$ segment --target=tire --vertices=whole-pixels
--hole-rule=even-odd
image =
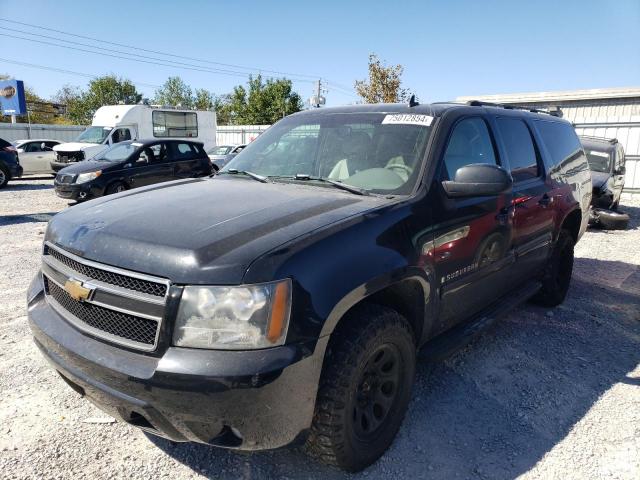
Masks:
[[[7,168],[2,165],[0,165],[0,189],[6,187],[9,181],[10,177],[10,173]]]
[[[629,220],[629,216],[623,213],[606,210],[597,210],[598,225],[602,228],[609,230],[625,230],[628,226]]]
[[[349,313],[344,325],[333,333],[327,352],[320,381],[314,417],[306,446],[308,454],[319,461],[337,466],[349,472],[357,472],[375,462],[392,443],[402,423],[410,399],[415,370],[416,348],[412,329],[404,318],[392,309],[375,305],[362,305]]]
[[[111,183],[106,189],[104,194],[109,195],[122,192],[126,190],[127,189],[126,185],[122,182],[117,182]]]
[[[546,307],[553,307],[562,303],[566,297],[569,287],[572,274],[574,259],[574,247],[575,243],[572,235],[567,229],[561,230],[555,243],[551,257],[546,265],[542,279],[542,287],[532,299],[533,302]]]

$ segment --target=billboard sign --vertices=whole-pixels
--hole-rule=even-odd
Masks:
[[[0,81],[0,108],[3,115],[23,115],[27,113],[23,81],[17,80],[6,80],[4,81]]]

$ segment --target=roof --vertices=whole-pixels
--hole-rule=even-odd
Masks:
[[[349,113],[386,113],[417,114],[428,115],[436,117],[441,116],[445,111],[453,109],[474,109],[483,108],[497,110],[506,115],[532,115],[536,116],[542,114],[549,117],[545,112],[531,112],[526,109],[506,109],[499,105],[481,105],[473,106],[458,102],[440,102],[429,104],[420,104],[410,108],[407,103],[381,104],[362,104],[304,110],[291,116],[308,115],[323,115]],[[554,116],[553,119],[562,120]]]
[[[472,100],[479,100],[498,103],[540,103],[570,101],[609,99],[640,98],[640,87],[624,87],[620,88],[614,88],[592,89],[561,91],[538,92],[522,93],[500,94],[465,96],[457,97],[456,101],[465,102]]]
[[[47,138],[33,138],[29,139],[22,139],[13,141],[17,144],[20,143],[20,144],[24,143],[33,142],[54,142],[63,143],[63,141]]]
[[[181,138],[165,137],[154,137],[150,138],[145,138],[141,139],[131,140],[120,142],[116,144],[129,143],[143,144],[144,145],[161,142],[186,142],[196,144],[203,145],[203,142],[198,140],[192,139]]]
[[[597,137],[589,136],[579,136],[581,142],[584,147],[590,148],[594,148],[600,150],[610,151],[615,149],[618,143],[618,139],[613,139]]]

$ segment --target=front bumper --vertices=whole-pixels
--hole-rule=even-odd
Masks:
[[[322,339],[312,348],[302,345],[292,345],[257,351],[216,351],[166,347],[161,356],[133,352],[84,335],[69,324],[49,306],[38,282],[34,281],[28,296],[28,319],[35,341],[41,352],[70,386],[113,417],[149,432],[176,441],[191,441],[244,450],[255,450],[276,448],[291,443],[311,425],[319,378],[327,339]]]
[[[77,162],[67,162],[51,161],[50,164],[51,168],[54,172],[58,172],[58,171],[75,163]]]
[[[70,183],[59,183],[56,181],[54,181],[55,192],[59,197],[67,199],[72,199],[76,200],[80,198],[87,199],[91,194],[91,187],[90,182],[80,184]]]

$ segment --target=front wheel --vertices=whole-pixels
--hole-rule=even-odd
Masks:
[[[551,257],[546,265],[542,280],[542,287],[532,299],[535,303],[547,307],[553,307],[563,303],[569,288],[574,260],[574,248],[575,242],[571,234],[567,229],[561,230],[555,243]]]
[[[412,330],[405,319],[395,311],[385,307],[374,305],[363,305],[350,313],[344,326],[333,333],[322,372],[312,427],[307,443],[307,450],[311,456],[351,472],[359,471],[376,461],[390,446],[402,423],[410,399],[415,370],[416,348]]]
[[[124,183],[120,182],[114,182],[108,186],[105,193],[108,195],[122,192],[126,190],[127,189]]]

